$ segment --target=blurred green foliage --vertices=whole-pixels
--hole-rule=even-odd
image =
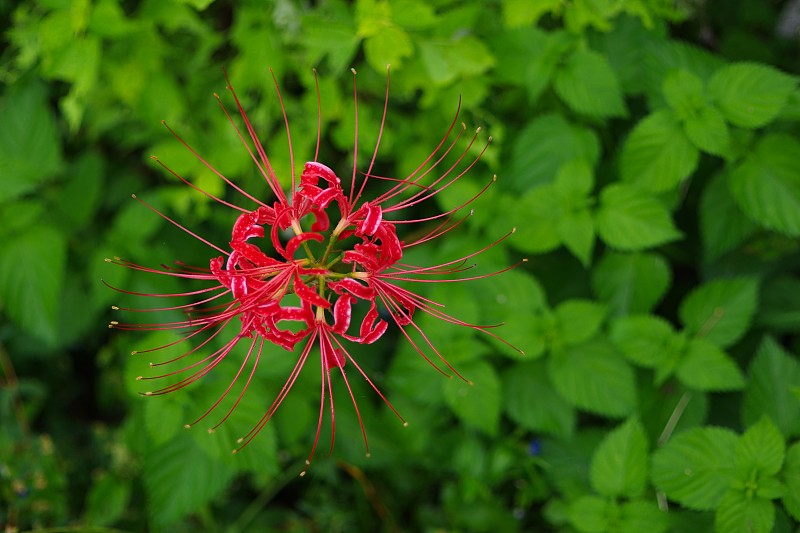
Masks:
[[[9,531],[54,527],[61,531],[615,531],[796,531],[800,522],[800,246],[800,100],[797,25],[792,38],[775,37],[787,1],[739,0],[723,3],[656,0],[497,0],[492,2],[397,0],[246,0],[27,0],[0,3],[0,364],[0,521]],[[319,399],[319,381],[301,379],[264,432],[239,455],[229,451],[268,407],[294,363],[286,351],[269,352],[235,414],[215,432],[182,428],[215,401],[240,365],[226,359],[204,382],[168,396],[141,397],[150,358],[130,351],[174,341],[165,331],[140,336],[109,332],[110,306],[132,303],[100,282],[138,292],[184,292],[196,288],[115,267],[102,260],[113,255],[151,266],[176,260],[207,266],[209,250],[130,199],[133,192],[215,243],[226,243],[235,214],[174,179],[150,160],[151,153],[212,195],[230,192],[159,123],[164,119],[210,162],[248,191],[269,201],[251,161],[211,94],[232,106],[220,66],[226,68],[282,179],[288,184],[290,161],[281,113],[268,68],[282,89],[298,163],[312,157],[317,133],[314,66],[319,74],[322,133],[321,159],[343,176],[352,165],[354,114],[351,67],[358,71],[360,161],[371,157],[379,125],[388,62],[392,65],[390,109],[376,172],[392,177],[410,174],[438,143],[462,98],[462,120],[491,134],[494,140],[470,176],[440,197],[443,209],[462,204],[495,174],[499,176],[466,224],[434,246],[414,251],[414,261],[433,264],[461,256],[517,227],[515,236],[478,259],[487,272],[528,256],[528,263],[498,278],[432,287],[428,295],[464,321],[505,324],[499,332],[527,355],[471,331],[425,317],[419,323],[471,385],[437,374],[407,343],[387,338],[352,352],[410,424],[404,429],[366,384],[354,384],[373,452],[367,460],[353,409],[340,397],[337,445],[331,457],[318,457],[305,478],[297,478],[312,441]]]

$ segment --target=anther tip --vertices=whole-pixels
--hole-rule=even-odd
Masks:
[[[472,380],[467,380],[467,385],[472,386],[474,386],[474,382],[470,381]]]
[[[132,192],[131,197],[135,199],[137,198],[136,194],[133,194]]]
[[[487,142],[491,143],[493,140],[493,136],[489,136]]]
[[[215,429],[214,428],[210,428],[207,430],[209,434],[211,434],[215,433]]]
[[[476,129],[476,133],[479,133],[482,129],[482,127],[477,127]]]
[[[404,421],[403,424],[404,427],[408,427],[409,423],[408,425],[408,422]]]
[[[148,391],[144,393],[147,396],[152,396],[153,394],[153,392],[152,391]]]
[[[308,460],[305,461],[306,466],[310,466],[310,461]]]
[[[110,262],[109,263],[113,261],[109,258],[104,258],[105,263],[106,262]]]
[[[184,424],[184,426],[182,426],[186,429],[190,429],[191,427],[191,425],[189,424]]]
[[[166,125],[166,121],[162,119],[161,121],[160,121],[162,125]]]
[[[236,455],[238,452],[238,450],[236,449],[234,449],[230,452],[234,455]]]
[[[371,458],[371,454],[370,452],[366,452],[365,457],[367,458]]]
[[[155,366],[153,362],[150,362],[149,365],[150,368],[154,368],[154,366]]]
[[[299,475],[300,477],[304,477],[306,475],[306,471],[302,471]]]
[[[356,69],[351,67],[351,69],[350,69],[353,75],[356,75],[357,73]]]
[[[131,355],[137,355],[138,353],[138,351],[134,350],[135,351],[131,351]]]
[[[138,376],[134,379],[137,381],[139,381],[143,379],[143,376]]]
[[[158,161],[158,157],[155,155],[150,155],[150,158],[155,161]]]
[[[517,229],[516,227],[513,227],[511,231],[511,233],[515,233]]]
[[[239,444],[243,442],[244,438],[242,437],[238,439],[237,440],[237,444]]]
[[[118,306],[112,305],[111,308],[113,310],[119,310],[119,307]]]
[[[525,259],[522,259],[523,264],[524,262],[528,262],[530,260],[527,258],[523,258]]]

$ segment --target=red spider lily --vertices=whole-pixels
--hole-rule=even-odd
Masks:
[[[458,326],[465,326],[497,338],[489,326],[466,323],[442,311],[443,305],[405,288],[414,283],[436,283],[466,281],[496,275],[518,265],[487,274],[463,277],[469,260],[506,239],[514,230],[472,254],[434,266],[416,266],[402,262],[406,250],[441,237],[461,224],[465,219],[453,220],[456,212],[475,201],[495,180],[494,176],[472,199],[453,209],[423,218],[401,218],[402,212],[434,198],[462,178],[482,156],[489,142],[475,158],[464,162],[480,130],[449,166],[444,163],[466,128],[456,128],[459,109],[439,144],[411,174],[399,180],[373,174],[388,111],[389,73],[378,137],[368,168],[362,174],[354,163],[348,191],[332,169],[317,161],[320,141],[319,126],[314,160],[306,163],[297,181],[290,129],[278,83],[273,76],[287,134],[292,171],[290,192],[284,193],[267,154],[230,83],[229,87],[247,133],[243,134],[217,96],[217,100],[277,201],[269,206],[225,177],[168,127],[173,134],[205,167],[258,207],[249,210],[204,191],[153,158],[172,175],[209,198],[240,213],[233,226],[228,250],[213,244],[141,200],[135,198],[169,222],[222,254],[211,259],[208,270],[179,264],[175,267],[149,268],[116,258],[108,261],[139,271],[208,282],[211,286],[191,292],[175,294],[145,294],[117,289],[125,293],[141,296],[201,298],[189,304],[135,311],[177,310],[188,314],[186,319],[168,323],[110,323],[112,328],[134,330],[177,330],[183,337],[169,344],[135,353],[152,352],[187,341],[197,344],[181,356],[151,366],[170,364],[202,352],[236,318],[240,324],[239,333],[212,353],[176,371],[140,378],[146,380],[180,377],[178,381],[145,394],[152,395],[171,393],[204,377],[233,352],[240,342],[249,345],[237,373],[218,400],[188,427],[204,419],[224,401],[250,365],[250,372],[234,403],[210,431],[222,424],[240,403],[269,342],[291,352],[302,342],[296,363],[273,402],[249,433],[242,437],[235,452],[248,444],[274,415],[297,380],[315,346],[319,350],[322,379],[318,425],[308,464],[316,451],[327,403],[331,422],[331,451],[336,433],[331,372],[340,372],[359,420],[366,451],[370,453],[366,432],[345,368],[350,363],[405,425],[405,421],[348,352],[345,343],[370,344],[380,339],[393,322],[420,355],[442,374],[460,376],[414,320],[417,310]],[[398,227],[415,224],[430,228],[408,244],[398,237]],[[362,200],[370,179],[393,184],[373,200]],[[358,159],[358,97],[353,70],[356,133],[353,161]],[[360,323],[352,324],[353,305],[363,305],[367,310]],[[265,253],[252,239],[268,239],[273,249]],[[280,237],[288,231],[293,235],[284,245]],[[441,369],[433,359],[438,359],[448,370]],[[290,305],[289,300],[299,300],[299,305]]]

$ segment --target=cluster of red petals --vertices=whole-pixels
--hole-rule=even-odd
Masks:
[[[420,219],[398,219],[397,213],[430,199],[460,179],[479,159],[461,164],[476,137],[449,167],[442,163],[459,140],[463,127],[451,141],[456,118],[435,150],[410,176],[394,181],[389,189],[370,201],[361,200],[368,179],[384,179],[372,174],[380,137],[368,169],[359,183],[354,167],[349,191],[331,168],[316,161],[307,162],[297,182],[293,174],[290,194],[284,194],[265,152],[233,89],[229,86],[251,141],[231,122],[276,199],[270,206],[242,190],[210,165],[176,134],[177,138],[212,172],[258,206],[248,210],[205,192],[164,166],[173,175],[212,199],[241,212],[234,223],[228,248],[218,247],[146,204],[162,217],[218,251],[207,270],[183,266],[152,269],[115,258],[112,262],[137,270],[211,282],[211,286],[191,293],[150,295],[121,291],[142,296],[203,296],[199,302],[154,310],[174,309],[193,313],[189,319],[165,324],[111,323],[117,329],[154,330],[178,330],[184,332],[181,341],[190,340],[197,345],[180,357],[153,366],[165,365],[199,352],[235,319],[241,324],[239,334],[213,353],[177,371],[140,379],[156,379],[178,375],[185,376],[177,382],[146,394],[165,394],[179,389],[207,375],[242,342],[250,342],[239,369],[220,399],[191,425],[203,419],[226,398],[249,364],[252,369],[235,402],[214,429],[231,415],[251,381],[265,346],[271,344],[292,352],[301,343],[296,363],[286,382],[260,421],[240,441],[240,448],[248,444],[272,417],[296,381],[315,345],[319,349],[322,380],[319,420],[310,459],[316,448],[328,399],[332,429],[331,448],[335,426],[331,370],[339,369],[361,424],[361,417],[344,367],[349,362],[402,421],[400,416],[348,352],[344,341],[368,345],[380,339],[393,323],[418,352],[441,373],[450,374],[436,365],[429,353],[460,377],[415,322],[415,313],[419,310],[456,325],[465,326],[496,336],[487,326],[466,323],[442,311],[442,305],[403,287],[411,282],[439,282],[462,281],[494,275],[504,271],[469,277],[460,276],[468,260],[508,237],[511,232],[473,254],[443,264],[421,267],[402,262],[405,249],[433,240],[462,223],[453,219],[454,213],[473,201],[494,181],[494,177],[472,200],[450,211]],[[398,237],[397,226],[416,223],[429,228],[421,237],[407,244]],[[291,151],[291,142],[288,121],[284,121]],[[368,453],[366,433],[362,422],[361,427]],[[379,134],[384,129],[386,104]],[[263,250],[265,241],[271,243],[271,250]],[[177,343],[173,343],[146,351],[155,351]],[[353,309],[361,308],[355,321]],[[391,221],[383,215],[394,213]]]

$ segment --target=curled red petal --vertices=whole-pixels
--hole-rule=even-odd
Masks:
[[[317,242],[323,242],[323,237],[318,233],[308,232],[310,233],[303,233],[290,239],[286,246],[284,256],[288,259],[292,259],[294,254],[299,246],[306,241],[313,240]]]
[[[360,223],[358,227],[359,232],[365,235],[370,236],[374,235],[378,229],[382,221],[382,210],[380,206],[367,203],[364,204],[363,209],[365,213],[364,219]]]
[[[358,298],[364,300],[374,300],[375,296],[374,290],[370,287],[361,283],[355,279],[347,277],[337,281],[329,282],[329,286],[338,294],[344,295],[346,291]]]
[[[352,304],[355,298],[349,294],[342,294],[337,300],[334,306],[333,315],[334,313],[334,324],[332,330],[337,333],[342,334],[346,332],[350,325],[352,313]]]
[[[304,283],[298,274],[295,274],[293,285],[295,293],[302,300],[307,303],[327,309],[331,307],[330,303],[319,295],[316,290],[313,289]]]

